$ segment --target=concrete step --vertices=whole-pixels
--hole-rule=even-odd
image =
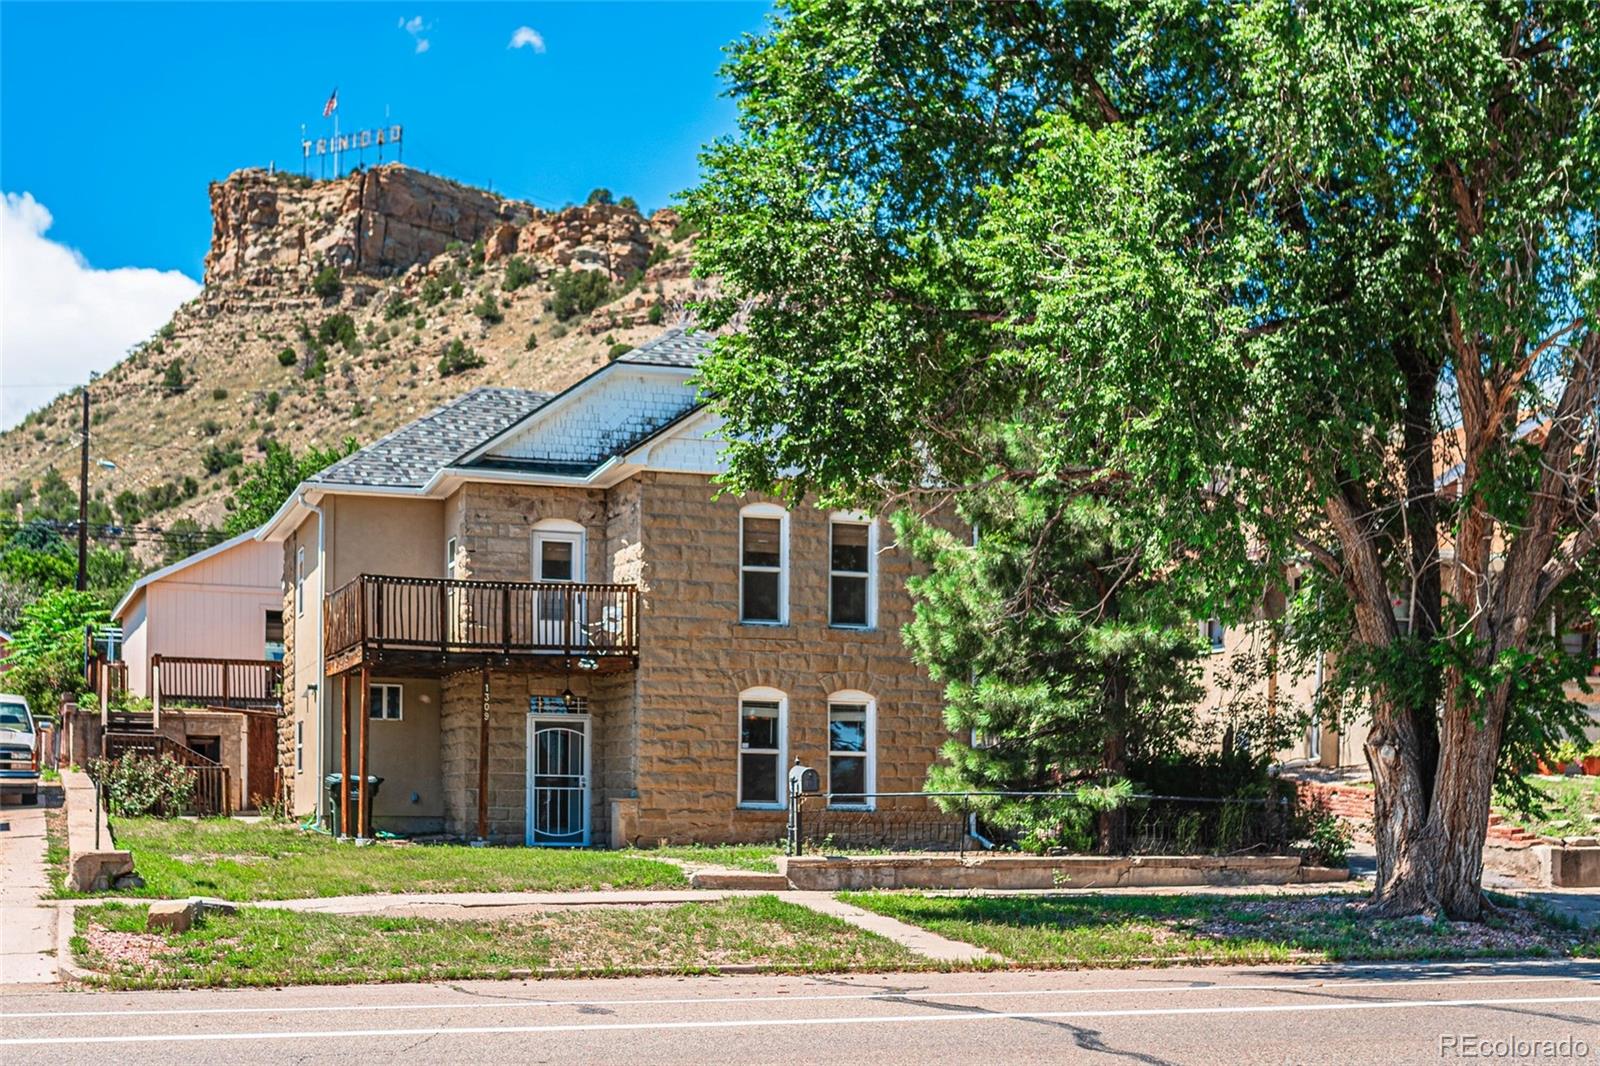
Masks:
[[[734,870],[700,870],[690,874],[690,884],[695,889],[786,891],[791,887],[784,874]]]

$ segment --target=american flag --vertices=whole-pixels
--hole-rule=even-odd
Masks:
[[[335,88],[331,94],[324,108],[322,115],[324,117],[329,117],[333,114],[337,107],[337,88]]]

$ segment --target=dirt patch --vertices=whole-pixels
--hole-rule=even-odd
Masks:
[[[1286,897],[1271,900],[1239,902],[1223,916],[1182,922],[1179,927],[1195,935],[1209,938],[1252,937],[1270,940],[1291,938],[1308,929],[1319,929],[1334,937],[1359,938],[1397,953],[1444,947],[1455,953],[1495,955],[1521,955],[1536,954],[1582,942],[1581,934],[1564,936],[1534,913],[1516,908],[1503,908],[1484,923],[1450,921],[1423,916],[1376,920],[1364,916],[1365,901],[1321,898],[1305,899]]]
[[[158,934],[121,932],[109,930],[97,924],[91,924],[84,934],[88,957],[93,960],[94,968],[114,972],[144,971],[154,962],[179,950]]]

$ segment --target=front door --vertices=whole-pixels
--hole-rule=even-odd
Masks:
[[[586,715],[569,714],[549,717],[529,715],[527,766],[528,770],[526,843],[530,846],[586,846],[590,838],[589,754],[590,720]]]
[[[582,645],[582,634],[576,626],[583,614],[576,590],[548,588],[535,592],[535,646],[542,648],[561,648]],[[582,533],[536,531],[533,540],[533,579],[539,583],[571,584],[583,581],[583,537]]]

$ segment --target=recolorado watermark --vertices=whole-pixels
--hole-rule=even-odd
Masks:
[[[1547,1059],[1553,1061],[1591,1059],[1600,1051],[1600,1045],[1576,1036],[1533,1038],[1512,1035],[1502,1036],[1486,1036],[1478,1033],[1440,1034],[1438,1047],[1440,1059],[1497,1060],[1515,1059],[1521,1061]]]

